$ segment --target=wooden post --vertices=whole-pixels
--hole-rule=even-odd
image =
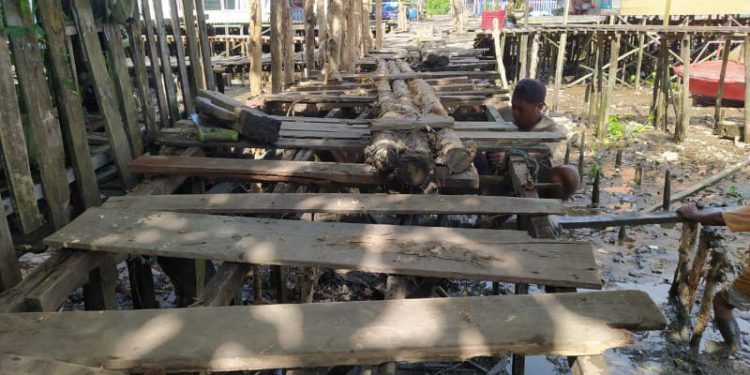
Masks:
[[[681,58],[683,62],[683,73],[680,106],[680,112],[679,117],[676,122],[674,140],[679,143],[684,141],[686,137],[689,125],[692,106],[692,100],[690,94],[690,86],[691,44],[690,34],[685,33],[681,42]]]
[[[453,15],[453,21],[454,31],[458,33],[465,32],[465,24],[464,15],[465,11],[464,6],[464,0],[451,0],[451,7]]]
[[[653,107],[654,128],[659,129],[665,124],[667,115],[665,112],[666,109],[664,103],[666,103],[663,80],[665,76],[664,72],[668,71],[667,60],[668,49],[666,36],[662,36],[660,39],[660,49],[655,77],[654,88],[654,94],[652,99]]]
[[[198,34],[200,42],[202,64],[206,81],[207,90],[216,90],[216,86],[213,72],[213,68],[211,60],[211,56],[210,43],[208,39],[206,27],[206,19],[202,0],[196,0],[195,5],[197,20]]]
[[[634,181],[636,186],[640,186],[642,182],[643,168],[643,163],[639,161],[636,167],[636,169],[634,175]]]
[[[361,16],[361,21],[362,49],[360,55],[362,57],[366,56],[372,48],[373,44],[370,25],[371,0],[360,0],[363,2]]]
[[[570,163],[571,145],[571,141],[568,139],[566,142],[566,147],[564,156],[564,160],[563,165],[567,165]]]
[[[282,91],[284,77],[283,74],[283,48],[284,38],[282,32],[282,28],[283,8],[282,1],[271,1],[270,22],[270,41],[269,41],[271,48],[271,69],[272,93],[278,93]]]
[[[598,49],[598,38],[594,37],[592,40],[591,47],[594,51],[594,69],[590,81],[590,88],[589,101],[587,125],[589,127],[596,127],[596,114],[598,94],[598,84],[601,68],[601,52],[599,47]]]
[[[87,139],[83,108],[80,95],[74,88],[71,66],[67,60],[74,58],[72,52],[67,51],[65,39],[65,29],[62,6],[60,2],[55,0],[42,0],[38,6],[39,16],[45,31],[48,51],[45,55],[48,60],[50,70],[48,74],[53,83],[55,90],[66,154],[72,164],[76,179],[75,184],[82,207],[81,211],[100,204],[100,194],[95,172],[92,164],[90,150]],[[22,136],[22,139],[8,139],[25,147]],[[6,174],[12,179],[18,178],[10,172]],[[10,69],[9,63],[5,66]],[[12,99],[15,100],[15,92]],[[3,148],[7,146],[3,142]],[[14,146],[10,145],[11,151]]]
[[[722,103],[724,86],[728,62],[731,49],[731,36],[728,36],[724,41],[722,53],[722,64],[720,74],[718,90],[717,89],[716,104],[714,118],[714,134],[721,136],[723,135],[723,116]]]
[[[665,211],[669,211],[671,203],[671,171],[667,169],[665,172],[664,182],[662,210]]]
[[[699,223],[695,222],[686,222],[682,224],[682,230],[679,250],[678,261],[673,280],[669,293],[670,297],[678,302],[678,322],[677,337],[680,341],[685,342],[689,339],[690,313],[692,308],[692,301],[689,300],[688,271],[690,256],[697,244],[698,236]]]
[[[131,44],[129,49],[131,61],[133,62],[135,79],[138,92],[138,97],[142,114],[146,128],[146,137],[156,134],[157,128],[156,117],[153,109],[155,106],[152,100],[148,77],[148,71],[145,63],[146,59],[146,51],[142,39],[142,28],[143,24],[139,10],[136,6],[133,16],[134,20],[126,27]]]
[[[317,19],[318,37],[318,49],[317,70],[322,70],[325,65],[326,60],[327,42],[328,35],[327,30],[327,12],[326,7],[327,0],[316,0]]]
[[[340,80],[340,76],[339,71],[341,67],[341,49],[345,22],[344,21],[343,7],[344,3],[343,0],[330,0],[328,10],[329,36],[327,40],[327,65],[325,71],[326,79],[333,75],[335,80]]]
[[[57,119],[57,114],[50,101],[51,96],[45,74],[45,69],[40,50],[41,44],[36,34],[32,32],[26,32],[19,34],[9,34],[10,44],[15,60],[15,67],[21,95],[25,106],[29,124],[29,138],[31,145],[31,155],[39,170],[49,214],[48,218],[54,228],[58,229],[67,224],[70,217],[70,193],[65,166],[65,156],[60,124]],[[23,13],[19,6],[19,2],[4,2],[3,8],[8,28],[14,27],[29,31],[34,25],[32,15]],[[10,70],[10,65],[1,68]]]
[[[584,169],[585,146],[586,133],[582,131],[581,136],[578,164],[578,170],[581,181],[583,183]]]
[[[493,40],[494,44],[497,68],[501,79],[501,87],[504,89],[508,89],[508,84],[507,77],[505,69],[504,61],[505,41],[506,37],[504,33],[501,35],[499,29],[499,21],[495,18],[493,21]]]
[[[203,63],[201,53],[198,37],[198,30],[196,25],[196,21],[194,13],[194,0],[182,0],[188,45],[188,51],[190,58],[192,72],[195,85],[197,90],[206,90],[206,79],[204,75]]]
[[[143,261],[140,256],[134,256],[127,260],[128,273],[129,275],[132,300],[134,309],[141,309],[158,308],[159,304],[156,300],[153,282],[153,276],[151,266]]]
[[[669,50],[666,40],[665,42],[664,48],[665,52],[663,58],[660,83],[661,89],[661,101],[659,105],[663,114],[662,119],[661,117],[662,122],[661,126],[664,131],[668,131],[668,111],[670,100],[671,89],[670,84],[671,83],[670,76],[670,57]]]
[[[375,42],[375,49],[382,49],[383,36],[384,30],[383,31],[382,12],[383,5],[381,0],[375,0],[376,5],[375,14],[375,22],[376,26],[375,37],[376,37]]]
[[[531,38],[532,42],[531,48],[529,52],[529,67],[527,76],[532,79],[535,79],[537,71],[539,59],[539,33],[533,33]]]
[[[283,0],[281,2],[283,6],[282,25],[283,39],[284,37],[283,50],[284,61],[283,63],[285,88],[289,87],[295,82],[295,43],[293,38],[294,34],[294,30],[291,17],[291,6],[289,0]]]
[[[359,28],[355,21],[360,17],[355,16],[351,16],[354,11],[354,6],[355,0],[344,0],[344,16],[343,20],[345,25],[345,32],[343,33],[342,44],[342,49],[341,53],[342,57],[341,64],[341,69],[349,73],[353,73],[356,66],[356,61],[357,51],[359,47],[357,42],[356,35],[357,31]]]
[[[599,206],[600,198],[600,174],[601,174],[599,169],[597,169],[594,179],[593,185],[592,196],[592,202],[591,200],[592,207],[597,207]]]
[[[73,12],[80,42],[86,58],[87,69],[92,78],[95,95],[104,119],[106,131],[119,174],[126,188],[132,188],[136,183],[136,177],[126,169],[132,160],[132,154],[129,146],[120,114],[117,110],[116,99],[112,96],[115,91],[113,82],[107,70],[98,35],[96,31],[93,15],[88,0],[74,0]]]
[[[9,226],[7,220],[6,212],[3,204],[0,203],[0,288],[0,292],[10,288],[19,283],[22,278]],[[8,67],[11,65],[3,65]]]
[[[113,257],[107,257],[99,267],[89,272],[88,281],[83,287],[85,309],[90,311],[99,310],[117,310],[117,302],[115,298],[115,290],[118,279],[117,268]]]
[[[163,73],[169,111],[172,123],[176,121],[180,118],[175,85],[171,63],[170,51],[167,43],[165,23],[164,21],[162,4],[161,0],[153,0],[156,27],[156,31],[158,38],[162,72]]]
[[[636,91],[640,90],[641,86],[641,73],[643,57],[644,52],[645,32],[638,32],[638,47],[636,67],[636,71],[635,82],[634,86]],[[642,27],[646,25],[647,19],[646,17],[643,17],[642,24],[641,22]]]
[[[362,33],[362,18],[363,8],[362,0],[351,0],[352,4],[352,8],[351,17],[347,20],[348,24],[351,23],[353,28],[352,33],[354,42],[351,48],[352,63],[351,64],[351,71],[354,72],[356,68],[358,59],[364,56],[361,52],[363,48]]]
[[[159,60],[159,53],[157,48],[153,22],[151,18],[149,2],[146,0],[142,0],[142,9],[146,33],[150,64],[154,78],[160,117],[161,127],[165,127],[170,126],[170,117],[169,106],[166,97],[166,91]]]
[[[610,59],[607,84],[606,89],[602,92],[599,112],[600,116],[598,120],[599,125],[597,135],[601,139],[605,138],[608,132],[607,128],[610,110],[609,105],[609,100],[612,96],[616,80],[618,59],[619,55],[620,39],[620,35],[616,34],[610,42]]]
[[[711,249],[711,260],[708,273],[705,278],[705,282],[704,293],[700,303],[700,309],[698,313],[690,343],[691,350],[696,352],[699,348],[702,336],[708,324],[709,319],[713,304],[714,292],[716,286],[720,281],[726,262],[726,249],[723,245],[720,237],[713,227],[704,227],[701,231],[701,243],[706,242]]]
[[[554,84],[554,95],[552,112],[557,112],[559,103],[559,98],[562,80],[567,42],[567,32],[562,32],[560,36],[556,58],[556,62]],[[567,25],[570,4],[570,0],[565,0],[563,19],[563,25]]]
[[[257,305],[262,304],[262,294],[263,296],[262,287],[262,265],[255,264],[252,271],[253,277],[253,304]]]
[[[0,141],[4,171],[16,211],[21,231],[25,234],[31,233],[43,224],[43,218],[38,208],[34,190],[34,184],[30,170],[26,138],[23,127],[13,74],[10,52],[8,48],[6,33],[0,33]],[[10,232],[9,229],[6,237],[4,232],[0,233],[0,241],[10,240]],[[0,222],[0,231],[7,225],[4,206],[2,210],[4,224]],[[2,17],[0,17],[0,28],[4,28]],[[12,239],[8,249],[13,250]],[[13,259],[15,260],[15,252],[13,251]]]
[[[743,140],[746,143],[750,143],[750,35],[745,35],[744,44],[744,51],[745,83],[744,117]]]
[[[304,0],[305,26],[305,42],[304,46],[305,68],[308,73],[315,69],[315,28],[316,20],[314,10],[314,0]]]
[[[125,63],[125,54],[124,47],[122,43],[120,25],[111,23],[105,23],[102,27],[106,41],[108,64],[113,77],[113,82],[117,90],[116,94],[130,147],[133,157],[140,157],[143,153],[143,142],[138,121],[133,88],[127,67]]]
[[[263,85],[262,72],[262,0],[251,0],[249,4],[250,8],[250,26],[249,24],[250,41],[249,45],[251,57],[249,71],[249,82],[251,95],[256,96],[261,94]]]
[[[192,114],[195,110],[193,102],[197,93],[192,93],[190,89],[189,78],[187,71],[185,47],[182,40],[182,33],[179,20],[177,0],[170,0],[170,15],[173,31],[173,37],[177,54],[177,60],[180,76],[180,82],[183,95],[183,102],[185,109],[188,114]]]
[[[516,78],[516,82],[526,78],[527,76],[527,69],[528,47],[528,34],[524,31],[520,38],[520,46],[518,51],[519,63],[519,68],[518,73]]]
[[[622,165],[623,150],[622,148],[618,148],[616,152],[615,165],[616,168],[618,168]]]

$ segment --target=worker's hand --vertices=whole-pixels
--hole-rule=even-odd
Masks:
[[[696,206],[692,205],[684,205],[677,209],[678,213],[686,219],[690,221],[698,221],[698,209]]]

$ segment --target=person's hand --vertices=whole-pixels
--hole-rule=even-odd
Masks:
[[[677,209],[677,213],[678,213],[686,219],[692,221],[697,221],[698,211],[697,207],[693,205],[684,205]]]

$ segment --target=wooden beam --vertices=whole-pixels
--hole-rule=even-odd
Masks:
[[[44,240],[47,245],[95,251],[105,251],[130,254],[163,256],[304,267],[314,266],[421,276],[450,277],[512,282],[538,283],[546,285],[600,288],[601,282],[590,244],[585,243],[531,239],[524,232],[490,230],[416,227],[368,224],[326,223],[175,213],[157,211],[106,209],[95,208],[87,211],[66,227]]]
[[[262,33],[262,0],[252,0],[249,2],[250,14],[250,19],[249,32],[251,35],[249,45],[251,57],[251,61],[249,70],[250,74],[249,82],[251,95],[260,95],[262,92],[263,81],[262,62],[262,43],[261,39]]]
[[[204,10],[203,1],[197,0],[195,1],[196,16],[202,61],[202,65],[206,82],[206,88],[209,90],[215,90],[216,86],[213,72],[213,68],[211,58],[211,47],[207,35],[206,18]]]
[[[282,19],[283,15],[282,2],[278,1],[272,1],[270,4],[270,36],[272,68],[271,76],[272,88],[272,93],[278,93],[282,91],[283,85],[283,50]]]
[[[656,224],[677,223],[686,221],[683,217],[675,212],[661,212],[650,214],[621,214],[585,216],[567,216],[558,218],[555,223],[561,227],[566,229],[589,228],[599,228]]]
[[[117,108],[117,102],[114,96],[115,90],[114,85],[107,69],[89,1],[85,0],[73,0],[73,13],[78,32],[79,39],[86,58],[87,69],[94,83],[93,87],[96,99],[103,117],[109,142],[116,165],[125,188],[132,188],[136,183],[136,177],[127,171],[127,166],[133,158],[122,119]]]
[[[284,194],[213,194],[207,195],[197,194],[189,195],[185,194],[157,196],[130,196],[112,197],[104,204],[105,208],[132,209],[192,213],[227,214],[273,214],[295,212],[301,213],[376,214],[402,214],[406,215],[437,214],[564,214],[564,208],[561,201],[552,199],[534,199],[496,196],[450,196],[395,194],[340,194],[288,193]]]
[[[171,64],[170,51],[167,43],[166,30],[163,14],[163,7],[162,0],[153,0],[155,20],[155,27],[158,38],[160,58],[162,63],[161,65],[163,74],[170,116],[172,123],[180,119],[179,108],[177,101],[177,94]]]
[[[376,364],[388,361],[447,361],[507,353],[577,355],[598,354],[609,348],[627,345],[634,339],[627,330],[657,330],[665,327],[665,319],[646,293],[637,291],[589,292],[588,293],[422,299],[313,304],[191,308],[160,310],[8,314],[0,315],[0,346],[18,354],[115,369],[209,370],[220,371],[368,364]],[[63,345],[61,340],[77,345]]]
[[[71,213],[70,200],[70,191],[66,176],[64,147],[57,114],[50,101],[51,95],[45,73],[45,68],[40,49],[42,45],[39,40],[36,33],[29,32],[10,33],[9,37],[14,59],[20,94],[26,109],[30,129],[28,133],[31,146],[30,154],[35,161],[39,170],[49,214],[48,219],[54,228],[60,228],[68,222]],[[29,30],[35,26],[31,12],[23,12],[18,2],[3,3],[3,8],[7,29],[14,28]],[[9,65],[3,68],[9,69]]]
[[[68,159],[72,164],[75,175],[75,185],[82,209],[98,205],[101,201],[98,184],[91,158],[91,152],[86,137],[86,129],[81,95],[76,91],[69,61],[74,58],[72,52],[67,50],[64,29],[63,11],[61,3],[55,0],[42,0],[39,4],[38,11],[41,23],[45,31],[45,37],[48,51],[45,55],[49,63],[49,78],[53,83],[55,89],[62,133]],[[25,142],[12,138],[13,142],[25,146]],[[7,173],[11,179],[16,178],[11,173]]]
[[[150,66],[154,77],[157,101],[160,115],[161,127],[171,126],[169,105],[167,101],[167,97],[165,85],[162,72],[159,68],[160,64],[172,65],[170,61],[159,61],[159,50],[156,44],[156,39],[154,31],[154,23],[151,16],[150,6],[148,0],[141,0],[141,7],[143,14],[143,19],[146,32],[146,43],[148,47]]]
[[[142,41],[143,27],[143,23],[141,19],[141,14],[136,3],[133,16],[134,20],[126,27],[130,41],[130,58],[134,65],[134,73],[142,115],[145,123],[147,137],[151,137],[155,135],[157,130],[156,115],[154,110],[155,106],[151,94],[151,90],[149,85],[148,72],[146,65],[146,52],[144,44]]]
[[[750,34],[746,34],[744,40],[744,59],[745,73],[744,71],[746,85],[745,83],[744,117],[743,140],[746,143],[750,143]]]
[[[20,228],[24,234],[30,233],[43,225],[43,218],[37,205],[30,168],[26,137],[24,131],[16,89],[14,75],[11,67],[12,61],[5,33],[0,33],[0,66],[7,67],[0,70],[0,147],[5,176],[16,211]],[[4,28],[2,17],[0,17],[0,28]]]
[[[183,8],[187,39],[188,43],[188,51],[190,58],[192,72],[195,85],[197,90],[206,90],[206,77],[204,76],[203,61],[201,55],[200,44],[198,40],[198,33],[199,33],[194,12],[195,11],[194,0],[182,0],[182,8]]]
[[[12,287],[20,282],[22,278],[12,238],[5,213],[4,205],[0,204],[0,292]]]
[[[202,293],[197,298],[197,303],[203,306],[225,306],[230,304],[241,287],[248,274],[254,265],[244,263],[224,262],[218,269],[214,275],[203,289]],[[253,277],[257,277],[254,273]]]
[[[185,47],[183,43],[182,32],[179,20],[178,7],[177,0],[169,0],[170,12],[170,20],[172,24],[173,35],[175,47],[177,54],[177,62],[179,70],[180,82],[185,111],[189,114],[193,113],[195,111],[194,100],[197,93],[191,92],[188,73],[187,72]]]

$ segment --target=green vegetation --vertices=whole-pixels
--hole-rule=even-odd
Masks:
[[[743,193],[738,190],[737,186],[732,185],[728,191],[726,193],[727,196],[737,198],[744,198]]]
[[[425,8],[428,15],[441,15],[448,14],[450,7],[450,0],[425,0]]]
[[[601,172],[601,168],[599,164],[597,163],[593,163],[590,168],[588,172],[588,178],[593,181],[598,173]]]
[[[635,135],[645,130],[646,126],[629,120],[616,115],[612,115],[608,117],[607,128],[607,139],[611,141],[618,141],[635,138]]]

